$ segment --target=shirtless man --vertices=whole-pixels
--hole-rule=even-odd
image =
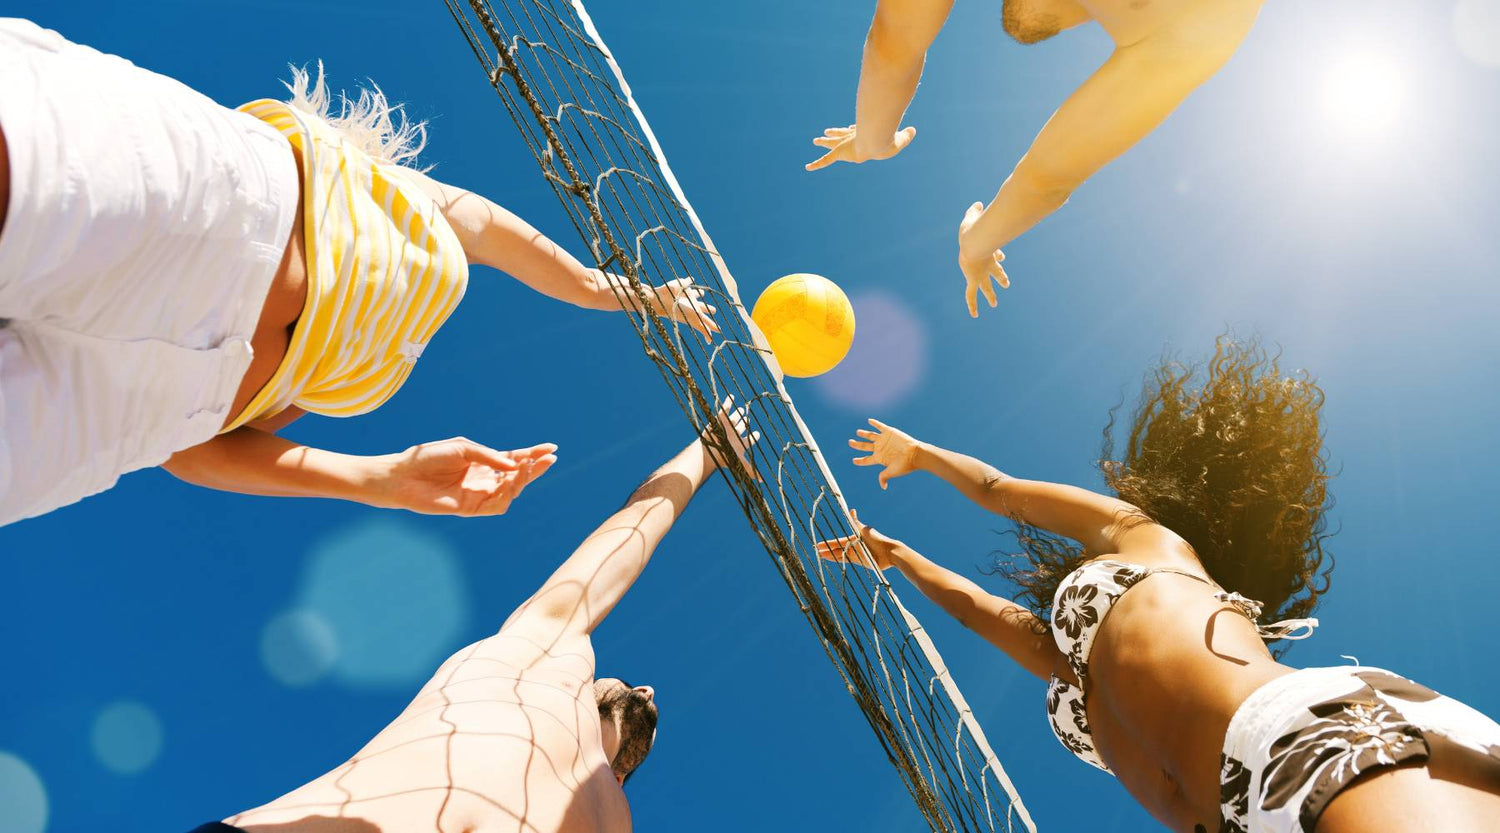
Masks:
[[[616,678],[596,679],[591,635],[642,572],[654,550],[716,465],[718,456],[701,437],[651,475],[618,511],[596,529],[529,599],[514,611],[496,634],[463,649],[447,660],[401,715],[349,761],[308,784],[268,804],[204,827],[194,833],[420,833],[424,831],[626,833],[633,827],[623,786],[652,748],[658,711],[651,686],[632,686]],[[719,417],[741,457],[758,436],[748,432],[743,410]]]
[[[1192,91],[1216,73],[1234,54],[1256,18],[1263,0],[1003,0],[1002,17],[1005,31],[1022,44],[1032,44],[1095,19],[1115,42],[1114,53],[1049,119],[989,205],[974,202],[959,225],[959,265],[966,278],[966,303],[971,316],[978,317],[977,294],[982,292],[992,308],[998,303],[991,280],[1009,288],[1001,249],[1065,203],[1076,187],[1155,129]],[[829,129],[813,141],[827,153],[805,167],[814,171],[840,161],[856,163],[893,157],[915,137],[915,127],[900,128],[901,119],[916,91],[928,50],[951,10],[954,0],[879,0],[864,48],[854,125]]]

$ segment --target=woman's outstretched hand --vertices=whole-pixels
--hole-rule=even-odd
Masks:
[[[383,473],[374,477],[371,503],[381,506],[406,509],[417,513],[469,516],[503,515],[525,487],[545,473],[556,461],[557,446],[549,443],[510,451],[497,451],[463,438],[454,438],[437,442],[420,444],[387,458]]]
[[[718,309],[704,300],[704,290],[693,285],[693,278],[679,278],[655,288],[654,306],[653,313],[661,317],[687,324],[710,341],[720,329],[714,318]]]
[[[872,566],[866,559],[858,557],[860,552],[858,541],[862,541],[869,553],[875,569],[884,570],[893,566],[892,554],[900,542],[883,534],[859,521],[856,510],[850,509],[849,521],[856,535],[818,542],[815,547],[818,557],[837,563],[857,563]]]
[[[1000,249],[980,247],[978,252],[971,251],[973,245],[965,245],[970,232],[983,213],[985,204],[976,201],[969,207],[959,227],[959,265],[966,279],[966,302],[970,317],[978,317],[977,295],[982,292],[991,308],[997,307],[997,298],[991,280],[997,281],[1002,289],[1009,289],[1010,281],[1002,265],[1005,256]]]
[[[869,423],[876,431],[859,429],[855,432],[859,438],[848,440],[849,446],[857,451],[867,452],[869,456],[853,458],[853,464],[861,466],[877,465],[885,467],[878,474],[879,487],[886,490],[889,480],[908,474],[916,469],[916,458],[919,442],[906,433],[871,418]]]
[[[884,146],[872,149],[862,149],[857,142],[857,130],[855,126],[827,128],[821,136],[813,139],[814,144],[827,150],[823,156],[805,166],[806,171],[816,171],[840,161],[857,164],[866,161],[892,158],[910,144],[916,134],[916,127],[909,126],[895,133]]]
[[[702,288],[695,286],[691,277],[674,279],[660,286],[646,286],[651,314],[673,321],[685,323],[709,341],[720,329],[714,318],[718,309],[704,300],[705,292]],[[639,299],[626,277],[602,272],[604,276],[604,286],[610,294],[627,308],[638,311],[640,307]]]

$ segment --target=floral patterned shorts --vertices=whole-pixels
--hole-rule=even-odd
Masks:
[[[1500,725],[1474,709],[1388,671],[1369,667],[1306,668],[1276,679],[1256,690],[1237,710],[1227,730],[1222,759],[1220,833],[1312,833],[1321,813],[1338,793],[1362,773],[1428,759],[1435,751],[1469,758],[1469,765],[1500,779]]]

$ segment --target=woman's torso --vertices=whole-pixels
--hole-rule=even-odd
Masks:
[[[1253,625],[1238,608],[1214,598],[1212,587],[1185,576],[1158,572],[1131,586],[1114,604],[1098,627],[1089,658],[1085,686],[1087,717],[1096,749],[1124,786],[1157,818],[1177,829],[1191,831],[1196,823],[1214,831],[1218,820],[1220,759],[1225,731],[1238,705],[1262,684],[1292,670],[1273,661]],[[1202,566],[1171,557],[1155,561],[1134,557],[1129,562],[1150,568],[1174,568],[1202,574]],[[1066,660],[1060,657],[1056,674],[1064,680],[1076,680]]]
[[[226,427],[258,423],[274,427],[287,421],[277,416],[292,406],[330,416],[353,416],[377,408],[400,388],[434,335],[464,295],[469,267],[461,244],[436,202],[408,170],[372,155],[377,152],[320,115],[291,104],[262,99],[238,108],[279,130],[296,162],[301,184],[296,223],[263,306],[254,340],[254,361],[242,381]]]

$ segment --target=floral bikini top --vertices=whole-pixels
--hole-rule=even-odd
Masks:
[[[1152,574],[1167,573],[1189,577],[1215,588],[1215,598],[1233,606],[1255,623],[1262,611],[1262,604],[1234,592],[1225,591],[1205,576],[1172,568],[1150,568],[1114,560],[1100,560],[1083,564],[1060,583],[1053,600],[1051,627],[1055,643],[1065,656],[1078,682],[1076,686],[1053,675],[1047,693],[1047,709],[1052,730],[1063,746],[1084,761],[1106,772],[1110,772],[1096,750],[1087,719],[1084,688],[1087,684],[1088,664],[1093,642],[1103,621],[1119,598],[1132,587]],[[1255,625],[1263,639],[1301,639],[1309,636],[1318,623],[1315,618],[1286,620],[1264,627]]]

